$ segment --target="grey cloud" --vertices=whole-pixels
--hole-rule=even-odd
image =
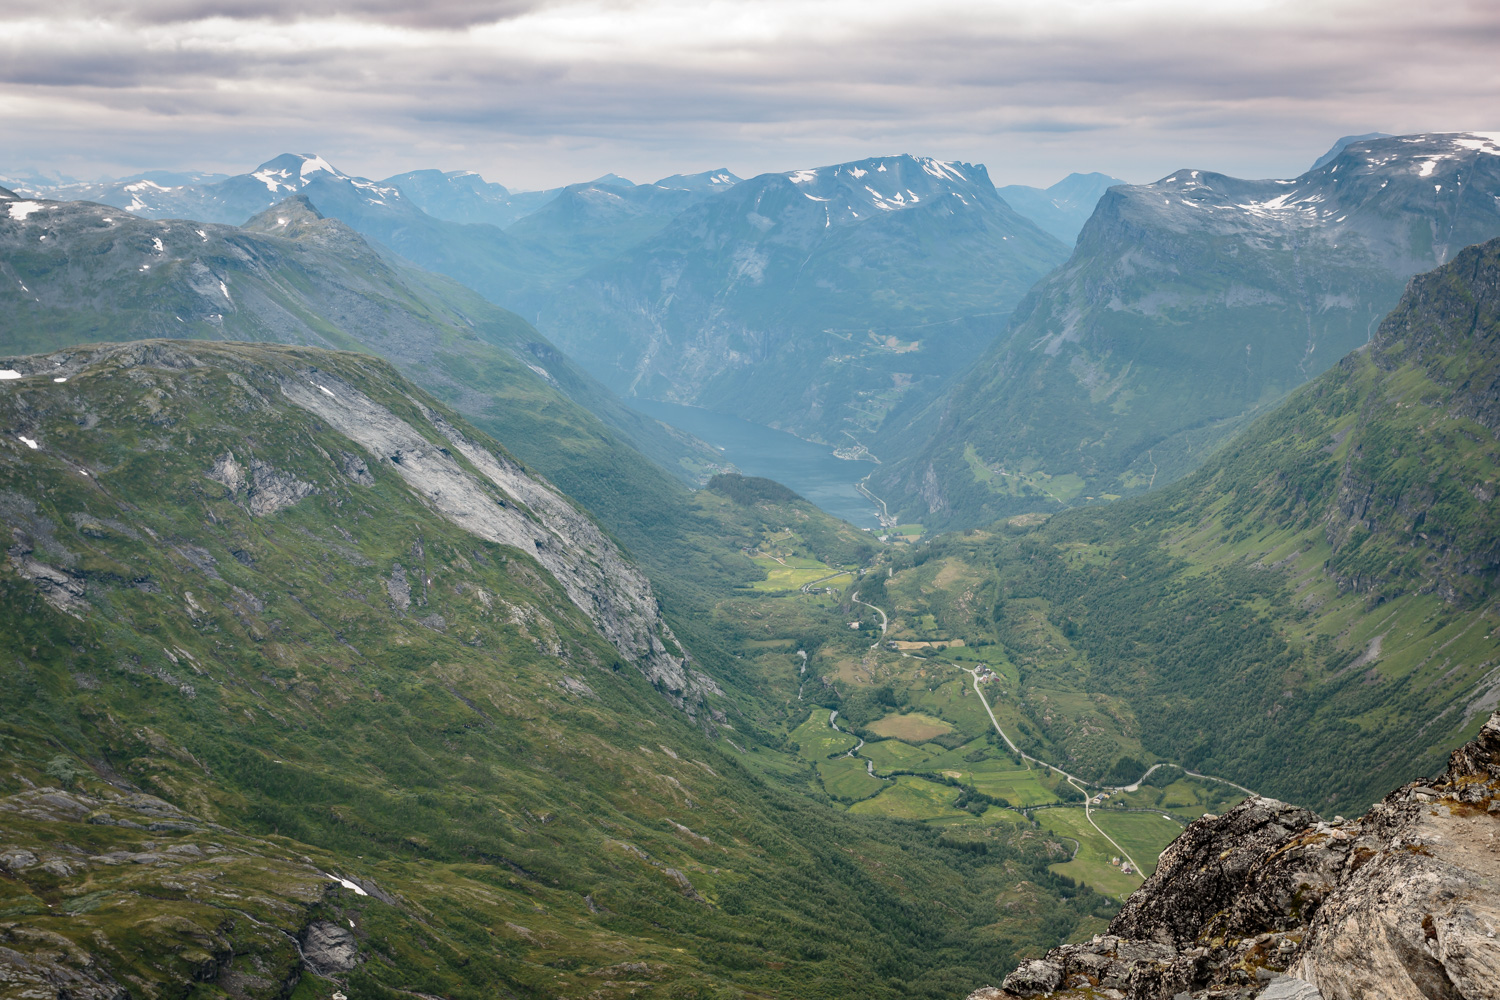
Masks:
[[[401,44],[379,49],[351,47],[344,38],[313,38],[301,47],[219,51],[134,43],[129,30],[0,46],[0,95],[57,102],[58,112],[26,119],[0,117],[0,124],[33,159],[51,148],[85,155],[89,143],[157,153],[149,165],[190,165],[238,171],[276,152],[295,135],[298,147],[351,153],[343,169],[375,176],[417,166],[484,168],[509,185],[523,156],[538,175],[577,161],[579,176],[611,170],[657,175],[675,172],[697,156],[708,167],[725,160],[743,174],[880,151],[909,150],[979,160],[1005,156],[1029,161],[1028,170],[1102,169],[1143,180],[1186,164],[1241,173],[1268,172],[1276,162],[1304,163],[1342,132],[1484,126],[1500,92],[1490,65],[1500,42],[1500,20],[1476,5],[1430,13],[1389,3],[1364,5],[1358,18],[1312,17],[1288,26],[1284,11],[1232,24],[1147,16],[1124,26],[1081,25],[1053,31],[1009,31],[1004,24],[950,26],[915,14],[897,30],[876,31],[839,45],[795,34],[714,60],[683,46],[644,54],[623,47],[574,59],[523,49],[503,56],[476,46],[460,32],[425,30],[495,20],[536,6],[457,4],[419,15]],[[343,9],[379,23],[408,25],[396,4],[382,0],[336,5],[151,0],[129,6],[154,24],[237,10],[278,17]],[[173,161],[173,149],[190,149],[189,139],[244,152],[242,162]],[[1041,179],[1016,177],[992,162],[996,178]]]
[[[409,27],[436,29],[458,29],[506,20],[545,6],[545,0],[437,0],[428,3],[411,0],[58,0],[9,0],[5,7],[9,17],[96,18],[137,25],[166,25],[220,18],[237,20],[282,22],[338,17]]]

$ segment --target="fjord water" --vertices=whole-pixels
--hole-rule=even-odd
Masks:
[[[698,407],[629,397],[625,402],[641,412],[694,435],[714,446],[726,461],[734,463],[744,475],[765,477],[778,481],[827,512],[862,528],[877,528],[876,507],[856,489],[856,484],[875,467],[872,462],[837,459],[828,447],[803,440],[791,434]]]

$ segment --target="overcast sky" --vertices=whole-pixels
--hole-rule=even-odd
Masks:
[[[242,172],[282,151],[317,152],[346,172],[377,178],[412,168],[472,169],[511,187],[546,187],[614,171],[643,182],[671,173],[726,167],[744,176],[900,151],[986,163],[996,183],[1048,184],[1071,171],[1099,170],[1133,181],[1152,180],[1184,165],[1246,176],[1291,176],[1301,171],[1340,134],[1500,129],[1500,3],[1398,0],[1049,0],[640,0],[117,0],[3,0],[0,17],[0,175],[33,166],[91,178],[159,167]]]

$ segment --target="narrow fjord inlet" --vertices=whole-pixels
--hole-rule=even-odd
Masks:
[[[994,5],[581,3],[36,4],[0,9],[0,1000],[1500,1000],[1500,132],[1470,131],[1497,107],[1494,10],[1373,3]]]

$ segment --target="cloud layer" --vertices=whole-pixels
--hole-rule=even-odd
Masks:
[[[458,0],[419,7],[406,0],[11,0],[0,15],[0,171],[38,165],[84,175],[164,165],[240,171],[286,149],[318,151],[346,170],[376,177],[420,166],[475,169],[507,185],[542,186],[614,170],[639,179],[724,165],[743,175],[904,150],[988,163],[997,182],[1047,182],[1068,171],[1097,169],[1144,181],[1186,164],[1254,176],[1295,174],[1341,133],[1500,128],[1499,17],[1490,3],[1320,2],[1129,0],[884,2],[880,0],[639,0]]]

